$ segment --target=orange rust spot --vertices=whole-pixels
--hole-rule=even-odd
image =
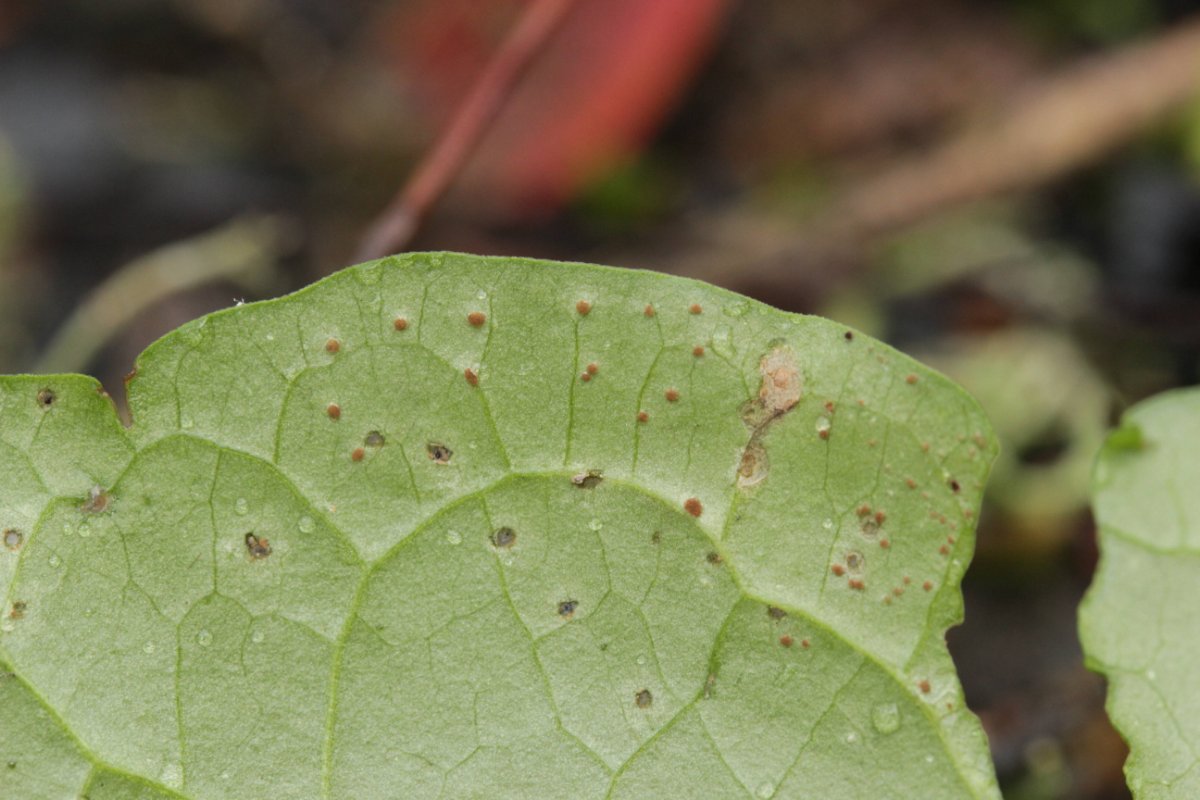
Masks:
[[[885,538],[881,538],[879,542],[879,546],[883,549],[887,549],[890,548],[890,541]]]
[[[361,462],[365,456],[365,451],[363,447],[358,447],[353,450],[351,454],[351,460],[355,462]]]
[[[933,587],[933,583],[929,580],[923,581],[922,587],[926,592],[931,591]]]
[[[693,497],[687,499],[684,504],[684,507],[687,512],[694,517],[699,518],[703,512],[703,507],[700,501],[697,498]]]
[[[911,489],[915,489],[917,485],[916,481],[910,477],[906,477],[905,482],[906,486]]]
[[[835,409],[836,407],[834,402],[831,400],[825,402],[824,406],[827,412],[831,414],[835,413]]]
[[[865,588],[865,584],[863,580],[858,578],[851,578],[848,582],[849,588],[856,590],[862,590]]]
[[[645,317],[650,318],[654,317],[656,312],[652,304],[647,304],[643,312]]]
[[[801,640],[801,646],[806,649],[810,647],[810,641],[806,638]]]
[[[868,504],[860,505],[856,512],[859,517],[865,517],[871,514],[871,508]]]
[[[917,383],[918,379],[917,375],[913,374],[908,374],[905,379],[908,384],[912,385]]]
[[[669,402],[675,402],[679,399],[680,395],[679,391],[674,388],[669,388],[664,392],[665,399]]]
[[[336,420],[340,419],[341,413],[341,407],[336,403],[329,403],[326,409],[326,413],[331,420]]]
[[[785,634],[779,637],[779,642],[783,647],[790,648],[793,643],[793,638],[789,635]]]
[[[580,299],[582,300],[577,301],[575,308],[578,314],[585,317],[590,311],[592,306],[589,301]]]
[[[923,452],[929,452],[930,448],[930,444],[927,442],[922,442],[920,447]]]
[[[476,372],[470,368],[466,368],[464,371],[464,377],[468,384],[474,387],[478,386],[479,378]]]
[[[952,535],[948,535],[946,538],[948,544],[952,545],[956,543],[956,538]]]
[[[818,431],[818,435],[820,439],[824,440],[828,440],[830,435],[830,430],[826,428]]]
[[[583,382],[588,382],[591,380],[592,374],[586,371],[580,374],[580,380]]]
[[[886,517],[886,513],[882,511],[877,511],[874,516],[876,523],[880,525],[884,524]]]
[[[931,685],[928,679],[923,679],[918,683],[918,687],[922,693],[927,694],[931,693]]]
[[[873,448],[877,446],[878,442],[877,439],[873,438],[869,439],[867,443],[869,447]]]
[[[905,575],[902,579],[904,584],[907,585],[911,584],[911,580],[912,580],[910,576]]]
[[[394,329],[397,331],[403,331],[407,329],[408,325],[408,321],[403,317],[396,317],[393,323]]]
[[[331,354],[337,354],[340,350],[340,341],[335,338],[329,338],[325,344],[325,351]]]
[[[470,325],[477,328],[483,326],[486,321],[486,316],[483,312],[473,311],[467,315],[467,319]]]
[[[649,415],[645,410],[639,411],[636,418],[639,423],[644,423],[649,421]]]
[[[705,354],[705,349],[702,345],[698,345],[693,348],[692,353],[694,357],[703,357]]]
[[[591,374],[597,374],[599,367],[594,361],[586,366],[586,371]]]
[[[701,305],[694,303],[689,307],[689,312],[694,315],[698,315],[702,313],[703,310]]]
[[[944,556],[949,554],[950,550],[949,545],[944,544],[939,547],[939,553]]]
[[[845,567],[840,564],[836,563],[831,566],[831,570],[833,574],[840,577],[845,574]]]
[[[969,519],[973,518],[974,514],[973,510],[969,508],[965,508],[962,512],[965,519]]]
[[[892,589],[892,594],[897,598],[903,595],[904,591],[903,587],[896,587]]]

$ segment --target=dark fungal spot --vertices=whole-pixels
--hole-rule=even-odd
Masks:
[[[272,549],[268,539],[264,537],[258,537],[252,531],[245,534],[244,540],[247,551],[251,559],[260,560],[265,558],[271,555]]]
[[[6,529],[3,533],[3,543],[6,548],[11,551],[18,551],[22,545],[24,537],[20,531],[15,529]]]
[[[569,619],[573,616],[578,606],[578,601],[574,600],[565,600],[558,603],[557,612],[561,617]]]
[[[36,399],[39,406],[44,409],[48,409],[53,406],[57,398],[56,394],[51,388],[43,388],[38,393]]]
[[[652,705],[653,699],[651,692],[647,689],[642,689],[635,694],[635,705],[641,709],[647,709]]]
[[[853,341],[854,335],[852,331],[847,331],[842,335],[846,341]]]
[[[447,464],[451,460],[453,453],[449,447],[443,444],[434,442],[429,442],[426,447],[428,458],[438,464]]]
[[[588,470],[588,471],[574,475],[571,479],[573,485],[582,489],[591,489],[600,484],[603,480],[603,476],[601,470]]]
[[[490,540],[493,546],[499,549],[511,548],[515,543],[517,536],[515,531],[510,527],[505,526],[497,529],[490,536]]]
[[[777,621],[786,617],[787,615],[786,611],[776,606],[768,606],[766,610],[768,617]]]
[[[651,542],[656,545],[661,543],[662,536],[661,531],[655,530],[651,535]]]
[[[386,440],[383,434],[376,430],[369,431],[364,438],[364,446],[368,447],[377,448],[381,447],[385,444]]]
[[[960,492],[961,486],[957,479],[951,478],[948,482],[949,486],[954,493]]]
[[[27,602],[19,600],[15,600],[12,604],[8,617],[13,620],[19,620],[24,617],[28,606]]]
[[[717,566],[721,565],[723,562],[723,558],[717,551],[709,551],[706,555],[706,560],[710,565]]]

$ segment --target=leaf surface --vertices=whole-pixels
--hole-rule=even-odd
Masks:
[[[1100,534],[1101,562],[1080,612],[1080,632],[1089,667],[1104,674],[1109,682],[1107,712],[1132,749],[1124,771],[1138,800],[1200,797],[1200,676],[1195,667],[1200,654],[1200,634],[1193,611],[1200,606],[1200,493],[1200,389],[1167,392],[1131,408],[1107,441],[1096,464],[1093,482],[1093,503]]]
[[[30,798],[383,798],[998,797],[983,733],[965,704],[942,635],[962,618],[959,581],[973,549],[973,518],[996,446],[977,404],[947,380],[880,343],[825,320],[783,313],[704,284],[651,273],[513,259],[420,253],[351,268],[287,298],[215,312],[168,335],[144,352],[128,390],[134,425],[123,429],[95,381],[79,376],[0,378],[0,599],[0,796]]]

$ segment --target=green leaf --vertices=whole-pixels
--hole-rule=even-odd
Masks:
[[[80,376],[0,378],[0,527],[14,531],[1,555],[0,797],[373,798],[998,797],[981,727],[966,707],[942,635],[962,618],[959,582],[973,548],[973,517],[996,446],[976,403],[945,379],[881,344],[825,320],[783,313],[707,285],[652,273],[511,259],[420,253],[354,267],[287,298],[225,310],[184,326],[146,350],[128,387],[134,425],[123,430],[96,382]]]
[[[1200,740],[1200,674],[1195,667],[1200,655],[1200,633],[1193,614],[1200,603],[1200,450],[1200,388],[1168,392],[1130,408],[1102,450],[1093,475],[1093,502],[1100,535],[1101,562],[1080,612],[1080,632],[1089,667],[1105,675],[1109,683],[1107,712],[1132,749],[1124,771],[1138,800],[1200,797],[1200,762],[1195,743]]]

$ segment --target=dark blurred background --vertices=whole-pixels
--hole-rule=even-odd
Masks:
[[[578,0],[552,35],[407,247],[612,263],[701,277],[790,310],[822,314],[872,333],[949,373],[981,399],[1004,443],[981,521],[979,553],[965,586],[968,624],[949,635],[969,701],[987,727],[1006,798],[1128,798],[1120,770],[1126,751],[1103,714],[1104,683],[1082,667],[1074,615],[1097,559],[1086,493],[1090,464],[1103,433],[1126,404],[1169,387],[1197,383],[1200,357],[1200,0]],[[292,290],[353,261],[370,226],[435,142],[530,0],[0,0],[0,372],[83,371],[99,376],[120,402],[121,377],[148,342],[203,312]]]

